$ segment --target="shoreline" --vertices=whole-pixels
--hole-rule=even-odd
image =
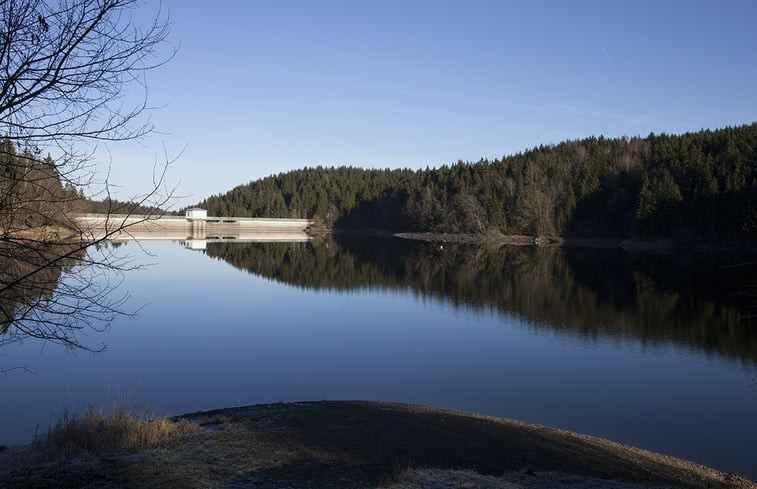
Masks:
[[[610,238],[598,237],[545,236],[453,233],[439,232],[399,232],[378,228],[343,229],[339,228],[321,228],[310,225],[302,232],[314,239],[324,235],[354,235],[370,237],[394,237],[404,239],[437,243],[448,243],[490,245],[525,246],[575,248],[619,249],[630,252],[638,251],[666,253],[679,250],[706,253],[757,252],[757,243],[723,242],[702,242],[682,243],[667,239],[639,239],[623,237]],[[12,231],[8,235],[22,239],[56,243],[63,239],[82,238],[68,228],[49,226],[39,226],[32,228]],[[155,225],[155,221],[150,221],[150,225]],[[118,240],[117,236],[109,239]]]
[[[406,232],[400,233],[388,233],[398,238],[428,242],[478,244],[483,245],[492,244],[497,245],[578,248],[620,249],[625,251],[658,252],[665,253],[679,250],[708,253],[713,252],[732,252],[757,251],[755,244],[748,244],[727,242],[717,243],[706,243],[706,242],[687,244],[678,243],[668,239],[649,239],[581,237],[506,235],[466,234],[460,233]]]
[[[596,487],[597,482],[619,488],[674,487],[697,489],[712,488],[756,488],[755,483],[741,476],[725,473],[692,462],[595,437],[508,419],[419,405],[369,401],[315,401],[245,406],[190,413],[172,418],[174,422],[189,423],[195,428],[167,441],[163,446],[131,452],[80,456],[74,459],[34,463],[26,447],[12,447],[0,452],[0,485],[6,489],[26,487],[120,487],[125,484],[149,487],[310,487],[333,488],[365,487],[398,488],[415,487],[477,487],[475,481],[482,477],[494,482],[486,487],[540,487],[545,477],[569,480],[574,488]],[[408,484],[408,479],[446,479],[458,481],[449,485]],[[537,483],[533,485],[512,485],[513,477]],[[496,485],[497,480],[508,481],[506,485]]]

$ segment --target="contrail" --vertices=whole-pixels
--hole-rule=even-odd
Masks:
[[[612,59],[607,52],[604,47],[600,47],[601,50],[604,54],[607,59],[612,63],[613,61]]]

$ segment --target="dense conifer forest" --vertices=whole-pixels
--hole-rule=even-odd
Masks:
[[[685,242],[754,239],[757,234],[757,123],[737,127],[682,134],[613,139],[594,137],[533,148],[525,152],[491,161],[463,162],[426,170],[383,170],[346,167],[315,167],[283,173],[236,187],[225,194],[213,196],[198,204],[212,215],[313,218],[331,228],[381,228],[396,231],[425,231],[516,235],[657,238],[667,238]]]

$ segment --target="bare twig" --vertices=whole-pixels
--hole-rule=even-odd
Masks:
[[[94,153],[88,142],[137,140],[154,131],[149,115],[151,108],[147,103],[145,73],[169,60],[175,52],[162,53],[170,25],[159,10],[148,25],[137,25],[131,14],[140,2],[131,0],[0,0],[0,346],[29,337],[59,343],[74,349],[101,350],[80,341],[78,334],[86,330],[103,331],[114,317],[133,314],[124,310],[128,294],[116,295],[123,273],[139,267],[109,246],[106,241],[137,223],[159,217],[174,193],[166,184],[165,175],[171,162],[167,156],[162,165],[156,165],[151,192],[134,197],[124,210],[110,198],[111,183],[106,175],[104,190],[109,208],[105,231],[94,236],[75,219],[84,201],[82,190],[95,186]],[[127,94],[133,86],[143,91],[142,98],[130,104]],[[126,219],[145,206],[153,210],[137,219]]]

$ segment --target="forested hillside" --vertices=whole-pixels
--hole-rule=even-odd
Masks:
[[[0,142],[0,232],[3,236],[16,229],[34,226],[54,224],[69,209],[68,204],[72,196],[68,194],[72,189],[63,185],[57,167],[50,156],[43,159],[33,156],[29,151],[18,151],[16,147],[10,140],[3,138]]]
[[[137,214],[163,215],[166,211],[139,202],[121,201],[107,197],[97,200],[86,197],[81,190],[69,180],[70,175],[61,175],[54,159],[49,155],[43,159],[27,150],[19,150],[13,142],[6,138],[0,138],[0,237],[19,230],[32,227],[62,224],[66,226],[71,225],[70,214],[82,213]]]
[[[505,234],[655,238],[670,238],[682,241],[708,241],[728,239],[753,239],[757,233],[757,124],[683,134],[614,139],[594,137],[541,147],[501,159],[458,164],[423,170],[369,170],[349,167],[327,168],[307,168],[261,179],[198,203],[212,214],[257,217],[312,217],[333,228],[377,227],[393,230]]]

